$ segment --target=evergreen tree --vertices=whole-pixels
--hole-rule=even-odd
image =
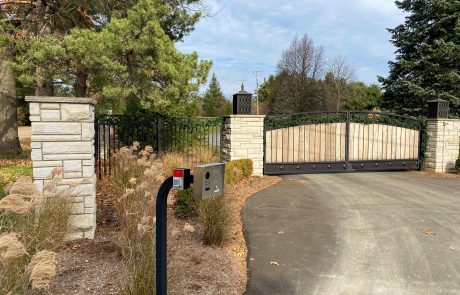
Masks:
[[[227,111],[227,106],[225,97],[221,89],[218,81],[215,74],[213,73],[209,86],[209,87],[205,93],[203,99],[203,108],[204,116],[213,117],[225,115]]]
[[[374,84],[368,86],[362,82],[353,82],[347,85],[347,98],[346,102],[345,109],[352,110],[360,111],[371,110],[376,107],[378,107],[382,94],[379,86]]]
[[[397,48],[395,62],[390,62],[390,73],[387,78],[379,77],[385,91],[383,102],[383,107],[412,115],[420,115],[425,113],[427,101],[439,97],[450,102],[453,113],[460,115],[460,0],[402,0],[396,2],[397,7],[408,13],[405,23],[389,30],[392,35],[392,42]]]

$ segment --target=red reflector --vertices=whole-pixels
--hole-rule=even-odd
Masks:
[[[179,169],[175,169],[174,171],[173,169],[173,177],[179,177],[183,178],[184,176],[184,171]]]

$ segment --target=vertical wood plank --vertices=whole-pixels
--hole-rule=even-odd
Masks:
[[[336,144],[337,146],[337,127],[336,129],[337,123],[332,123],[334,124],[330,124],[330,133],[331,131],[330,138],[331,138],[330,142],[331,160],[332,161],[337,161]]]
[[[292,162],[299,162],[299,140],[300,126],[294,126],[296,127],[292,127],[293,131],[293,145],[292,149],[293,153]]]
[[[300,127],[299,125],[299,150],[298,161],[301,162],[305,162],[305,125],[301,125]]]
[[[387,137],[386,154],[386,159],[388,160],[392,159],[392,150],[393,132],[393,126],[387,126]]]
[[[349,130],[349,160],[354,160],[354,135],[355,123],[350,123]]]
[[[363,125],[363,140],[362,147],[363,145],[363,150],[362,155],[363,153],[362,159],[364,160],[368,160],[369,156],[368,154],[369,152],[369,126],[370,125],[367,124]]]
[[[314,162],[315,160],[315,153],[314,155],[316,143],[315,140],[315,125],[310,124],[309,126],[308,124],[308,143],[309,141],[308,150],[308,162]]]
[[[314,162],[318,162],[320,161],[321,153],[321,125],[319,124],[317,125],[315,125],[315,139],[314,158]]]
[[[272,131],[267,131],[265,137],[266,137],[265,148],[265,159],[266,163],[271,163],[272,161],[272,141],[271,134],[272,136]]]
[[[387,156],[387,152],[388,134],[388,125],[381,125],[382,127],[382,148],[381,159],[384,160],[385,160]]]
[[[395,137],[396,143],[396,158],[398,159],[402,159],[401,154],[401,129],[400,127],[396,127],[396,139]]]

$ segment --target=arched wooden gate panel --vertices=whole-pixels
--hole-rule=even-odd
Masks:
[[[419,169],[421,160],[421,123],[416,119],[399,115],[369,112],[359,112],[346,111],[342,112],[317,112],[267,117],[265,127],[265,149],[264,174],[283,174],[333,172],[344,172],[365,170],[369,171],[382,170],[408,170]]]

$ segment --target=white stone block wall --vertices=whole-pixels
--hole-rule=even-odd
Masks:
[[[45,184],[50,178],[51,171],[57,167],[62,169],[63,174],[59,184],[61,186],[73,185],[75,189],[68,240],[85,238],[93,240],[96,227],[96,181],[94,151],[94,138],[95,134],[94,121],[94,102],[88,98],[62,97],[26,97],[26,101],[29,102],[30,118],[32,125],[32,135],[31,140],[34,182],[41,192]]]
[[[222,129],[221,153],[221,157],[224,162],[241,159],[251,159],[253,162],[254,170],[253,175],[259,176],[263,175],[264,140],[264,122],[265,116],[249,115],[232,115],[225,118]]]
[[[431,172],[448,172],[452,170],[458,157],[460,148],[460,119],[428,119],[427,124],[428,139],[425,155],[424,170]]]

